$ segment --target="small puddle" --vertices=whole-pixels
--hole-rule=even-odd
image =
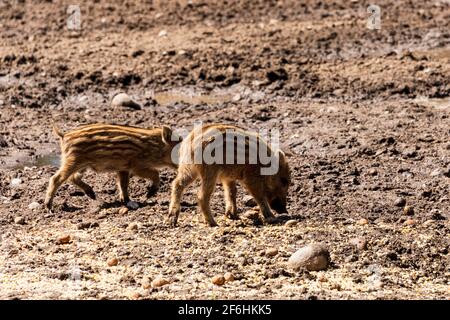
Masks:
[[[441,59],[450,60],[450,48],[447,47],[443,48],[436,48],[428,50],[417,50],[413,52],[419,55],[422,55],[430,57],[432,59],[437,59],[437,60]]]
[[[176,103],[182,102],[190,104],[204,104],[213,105],[228,102],[233,100],[233,95],[229,94],[204,94],[176,92],[159,92],[161,93],[156,93],[152,96],[159,104],[164,106]]]
[[[22,161],[17,162],[16,164],[12,164],[10,167],[13,169],[23,169],[26,167],[37,167],[50,166],[59,167],[60,163],[60,155],[55,153],[51,153],[44,155],[38,156],[34,159],[31,160],[29,159]]]
[[[431,107],[432,107],[439,110],[443,110],[450,109],[450,97],[444,98],[435,98],[419,97],[414,100],[414,101],[424,106]]]

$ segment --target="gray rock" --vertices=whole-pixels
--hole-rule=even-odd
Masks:
[[[26,218],[22,217],[18,216],[20,217],[16,217],[14,220],[15,223],[20,225],[24,225],[25,223],[25,219]]]
[[[443,168],[439,168],[434,170],[430,173],[430,176],[434,177],[441,176],[450,177],[450,168],[448,169]]]
[[[79,230],[83,230],[86,229],[99,227],[99,224],[97,222],[85,221],[87,222],[82,222],[77,225],[77,229]]]
[[[112,105],[116,107],[124,107],[131,108],[136,110],[140,110],[141,109],[141,105],[131,99],[131,98],[128,94],[124,93],[120,93],[115,96],[114,97],[112,101]]]
[[[294,226],[298,224],[298,221],[296,220],[290,219],[292,220],[288,220],[285,224],[285,226],[289,227]]]
[[[126,207],[132,210],[137,210],[139,208],[139,204],[137,202],[133,201],[129,201],[126,205]]]
[[[12,187],[17,187],[22,184],[22,180],[19,178],[15,178],[13,179],[12,179],[10,184],[11,184]]]
[[[28,206],[29,209],[32,210],[38,209],[40,206],[41,205],[37,202],[31,202]]]
[[[430,173],[430,176],[435,177],[435,176],[439,176],[443,174],[443,170],[444,169],[438,168],[434,170]]]
[[[314,271],[325,270],[328,266],[330,262],[330,255],[328,249],[322,244],[311,244],[299,249],[289,258],[288,263],[289,267],[295,270],[298,270],[305,267],[308,271]]]
[[[395,206],[400,207],[404,207],[406,204],[406,200],[403,198],[400,197],[396,198],[396,199],[394,203]]]
[[[357,250],[362,251],[367,249],[367,241],[365,238],[361,237],[357,237],[349,240],[349,243],[357,249]]]
[[[243,197],[243,202],[246,206],[251,207],[255,207],[257,204],[253,197],[248,195]]]
[[[403,208],[403,212],[404,214],[409,216],[414,215],[414,208],[410,206],[406,206]]]
[[[3,136],[0,135],[0,146],[1,148],[5,148],[9,145],[8,144],[6,140]]]
[[[358,260],[358,256],[351,254],[353,255],[350,255],[345,258],[345,262],[350,263],[350,262],[354,262]]]

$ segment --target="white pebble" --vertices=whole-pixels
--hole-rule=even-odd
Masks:
[[[137,202],[133,201],[129,201],[127,204],[127,207],[130,209],[135,210],[139,208],[139,204]]]
[[[133,101],[129,95],[125,93],[119,93],[113,97],[112,104],[113,106],[120,107],[127,107],[135,109],[140,109],[141,107],[137,102]]]
[[[438,176],[443,175],[443,170],[439,168],[438,168],[434,170],[433,170],[430,175],[430,176],[434,177]]]
[[[28,207],[30,210],[34,210],[40,207],[40,204],[37,202],[33,202],[29,204]]]
[[[22,185],[22,180],[19,178],[15,178],[11,180],[11,186],[16,187],[20,185],[21,183]]]

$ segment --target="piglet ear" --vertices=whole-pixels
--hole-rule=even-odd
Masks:
[[[284,150],[283,152],[280,148],[278,151],[278,156],[281,163],[285,162],[286,160],[286,156],[284,152]]]
[[[293,156],[294,154],[288,147],[282,146],[281,147],[279,150],[280,153],[284,153],[283,154],[285,158],[288,157],[288,158]]]
[[[278,153],[280,157],[280,159],[282,159],[286,160],[286,158],[289,158],[293,156],[294,154],[288,149],[283,148],[283,151],[282,149],[278,149]]]
[[[171,128],[167,126],[163,126],[162,129],[162,141],[166,144],[171,144],[172,138],[172,132]]]

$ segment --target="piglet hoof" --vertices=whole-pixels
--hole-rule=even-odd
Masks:
[[[166,225],[172,228],[175,228],[177,225],[177,218],[171,215],[166,219]]]
[[[54,213],[52,211],[52,205],[51,201],[46,200],[44,205],[45,205],[46,210],[50,213]]]
[[[268,217],[264,218],[264,222],[267,224],[275,224],[279,223],[279,219],[277,217],[273,216],[272,217]]]
[[[216,227],[219,225],[214,221],[216,220],[209,220],[211,221],[207,221],[207,225],[210,227]]]
[[[53,208],[50,206],[49,208],[46,204],[46,212],[51,215],[55,214],[54,213]]]

